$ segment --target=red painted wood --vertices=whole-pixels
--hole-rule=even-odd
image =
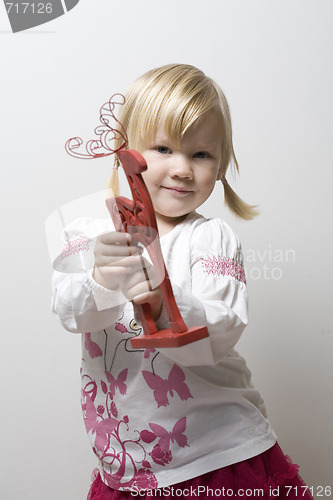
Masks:
[[[203,326],[187,328],[176,303],[162,254],[158,234],[158,230],[153,207],[150,196],[143,180],[141,173],[147,169],[146,163],[141,154],[134,150],[122,150],[117,153],[124,169],[132,193],[133,201],[120,196],[106,200],[106,204],[112,218],[116,231],[125,231],[132,235],[132,244],[140,244],[146,247],[161,283],[160,287],[164,306],[169,318],[170,328],[158,330],[152,317],[149,304],[137,306],[144,334],[131,339],[131,343],[134,348],[171,347],[176,347],[190,343],[208,336],[207,328]]]

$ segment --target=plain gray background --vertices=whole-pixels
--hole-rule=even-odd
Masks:
[[[172,62],[184,62],[197,65],[222,86],[231,106],[236,153],[241,167],[241,177],[226,176],[234,188],[246,201],[260,205],[261,215],[253,222],[238,221],[224,208],[220,186],[202,210],[209,216],[223,216],[240,236],[245,254],[250,296],[250,323],[238,346],[252,370],[256,385],[260,388],[282,447],[301,467],[302,476],[310,486],[333,486],[332,379],[332,206],[331,199],[332,173],[333,3],[329,0],[171,0],[82,1],[68,14],[35,30],[11,35],[4,7],[0,4],[1,124],[2,311],[1,410],[1,498],[12,500],[85,500],[95,459],[86,436],[80,409],[80,336],[65,332],[50,311],[50,282],[52,270],[45,237],[45,220],[56,209],[103,188],[111,166],[111,160],[78,161],[65,154],[64,142],[75,134],[89,140],[98,121],[99,107],[115,92],[123,92],[134,78],[153,67]]]

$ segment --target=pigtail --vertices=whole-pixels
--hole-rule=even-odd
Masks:
[[[107,191],[111,190],[113,198],[119,195],[119,190],[120,192],[119,185],[119,179],[118,172],[119,160],[117,159],[111,172],[108,178],[106,187]]]
[[[250,220],[257,216],[259,213],[255,205],[249,205],[240,198],[230,186],[225,177],[225,176],[230,166],[234,171],[239,174],[239,167],[233,145],[231,116],[228,102],[221,88],[212,80],[211,81],[219,98],[219,106],[222,116],[221,130],[222,131],[221,161],[218,178],[222,182],[224,189],[224,201],[228,208],[237,216],[245,220]]]
[[[255,205],[250,205],[243,201],[235,192],[228,183],[224,177],[221,180],[223,184],[224,190],[225,199],[225,203],[232,212],[239,217],[245,220],[250,220],[257,216],[259,212],[258,211]]]

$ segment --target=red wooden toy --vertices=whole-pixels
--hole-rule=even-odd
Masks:
[[[164,306],[169,318],[170,328],[158,330],[152,317],[149,304],[137,305],[137,307],[144,333],[131,339],[132,348],[176,347],[188,344],[208,336],[208,332],[205,326],[192,327],[188,328],[183,320],[176,303],[162,254],[158,234],[157,224],[151,199],[142,177],[140,173],[147,169],[146,163],[141,154],[134,150],[122,150],[117,153],[124,169],[132,193],[133,201],[120,196],[106,200],[106,204],[112,218],[116,231],[124,231],[132,234],[132,244],[143,244],[147,249],[155,269],[160,279],[160,287]],[[143,267],[145,272],[144,262],[142,258]]]

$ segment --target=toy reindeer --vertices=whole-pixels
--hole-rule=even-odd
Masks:
[[[131,343],[134,348],[172,347],[183,346],[208,336],[207,328],[203,326],[187,328],[176,304],[168,274],[165,265],[161,250],[154,210],[151,199],[141,174],[147,167],[146,163],[141,154],[134,150],[126,149],[128,142],[126,133],[122,125],[117,119],[114,113],[115,105],[124,103],[124,97],[120,94],[114,94],[109,101],[102,106],[100,112],[100,124],[94,131],[100,138],[88,141],[85,146],[86,152],[81,154],[78,150],[83,143],[81,138],[75,137],[68,140],[65,147],[67,152],[74,157],[82,159],[90,159],[104,157],[116,153],[124,169],[132,193],[133,201],[120,196],[106,200],[106,204],[112,218],[116,230],[130,233],[132,237],[132,244],[140,244],[146,247],[159,278],[163,304],[169,318],[170,328],[158,330],[152,317],[149,304],[137,305],[138,311],[144,334],[131,339]],[[112,146],[114,139],[124,142],[115,150]],[[116,129],[111,125],[113,120],[116,124]],[[142,264],[145,272],[144,260],[142,258]],[[149,276],[145,273],[149,285]]]
[[[152,317],[149,304],[137,305],[138,311],[144,334],[131,339],[132,348],[171,347],[182,346],[208,336],[207,328],[202,326],[187,328],[176,304],[168,274],[164,262],[159,241],[157,225],[151,199],[141,174],[147,167],[146,163],[141,154],[134,150],[123,150],[118,152],[118,156],[124,169],[132,193],[133,201],[120,196],[106,200],[106,204],[114,223],[115,230],[129,232],[132,237],[132,244],[141,244],[146,247],[158,275],[161,279],[160,285],[164,307],[169,317],[170,328],[158,330]],[[145,267],[142,259],[144,271]]]

